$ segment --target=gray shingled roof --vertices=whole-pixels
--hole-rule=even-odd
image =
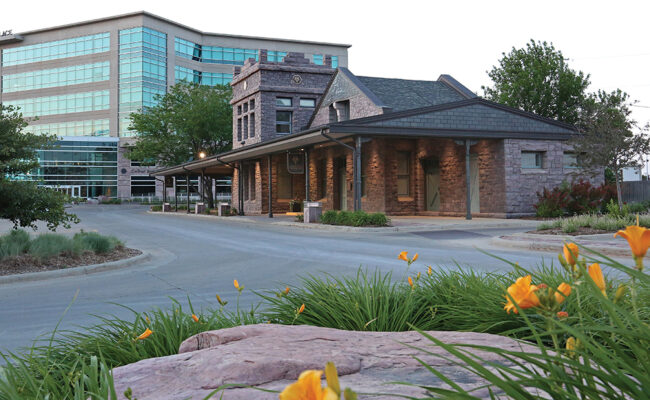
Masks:
[[[358,79],[386,105],[392,108],[392,111],[400,111],[430,106],[463,100],[467,98],[456,91],[443,82],[437,81],[431,81],[411,80],[384,78],[357,76]]]

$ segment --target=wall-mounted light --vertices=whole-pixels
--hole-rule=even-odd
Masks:
[[[200,159],[204,159],[206,157],[206,153],[202,151],[200,152],[199,152],[198,156]]]

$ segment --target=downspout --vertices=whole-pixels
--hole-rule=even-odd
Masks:
[[[224,161],[219,158],[219,156],[216,156],[217,161],[221,162],[222,164],[227,165],[234,169],[238,169],[238,175],[239,181],[238,186],[239,208],[238,212],[239,216],[244,215],[243,206],[243,201],[242,184],[241,168],[238,166]]]
[[[357,148],[349,145],[326,134],[322,128],[320,134],[327,139],[336,143],[352,151],[353,155],[353,174],[354,210],[357,211],[361,210],[360,175],[360,153]],[[357,140],[357,144],[360,145],[360,140]]]

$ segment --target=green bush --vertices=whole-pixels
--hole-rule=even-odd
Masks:
[[[76,243],[71,239],[60,234],[50,233],[44,233],[36,237],[31,243],[29,253],[35,257],[41,260],[60,255],[77,256],[84,250],[82,243]]]
[[[25,230],[15,229],[6,235],[0,236],[0,260],[9,257],[17,256],[26,252],[29,250],[30,242],[30,236]]]
[[[360,227],[363,226],[384,226],[388,225],[389,219],[382,213],[377,213],[369,214],[363,211],[343,211],[329,210],[321,215],[320,221],[324,224],[339,225]]]
[[[627,204],[628,209],[630,213],[634,214],[641,213],[646,213],[648,210],[648,203],[646,202],[634,202],[636,203],[631,203]]]
[[[101,204],[122,204],[122,200],[118,198],[109,198],[101,201]]]
[[[156,212],[161,212],[162,210],[162,205],[153,205],[150,207],[151,211]]]
[[[93,251],[98,254],[106,253],[111,251],[118,247],[122,247],[123,243],[113,236],[105,236],[95,232],[81,232],[74,235],[73,240],[78,246],[80,249]]]

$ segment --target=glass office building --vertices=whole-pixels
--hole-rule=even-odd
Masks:
[[[38,152],[41,166],[28,177],[40,180],[44,185],[60,187],[84,197],[105,196],[127,198],[134,196],[162,196],[162,184],[147,175],[154,168],[130,161],[126,156],[130,144],[137,140],[137,133],[130,129],[130,115],[156,105],[158,96],[164,95],[169,87],[183,80],[211,86],[228,84],[233,76],[233,66],[242,65],[248,57],[257,59],[260,49],[267,49],[269,61],[281,61],[290,52],[302,52],[315,63],[322,64],[326,54],[332,56],[333,67],[347,65],[347,45],[217,34],[203,32],[146,12],[138,12],[62,26],[0,36],[0,103],[17,107],[30,122],[25,130],[40,134],[55,134],[59,139],[55,148]],[[225,176],[220,186],[224,185],[230,178]]]

